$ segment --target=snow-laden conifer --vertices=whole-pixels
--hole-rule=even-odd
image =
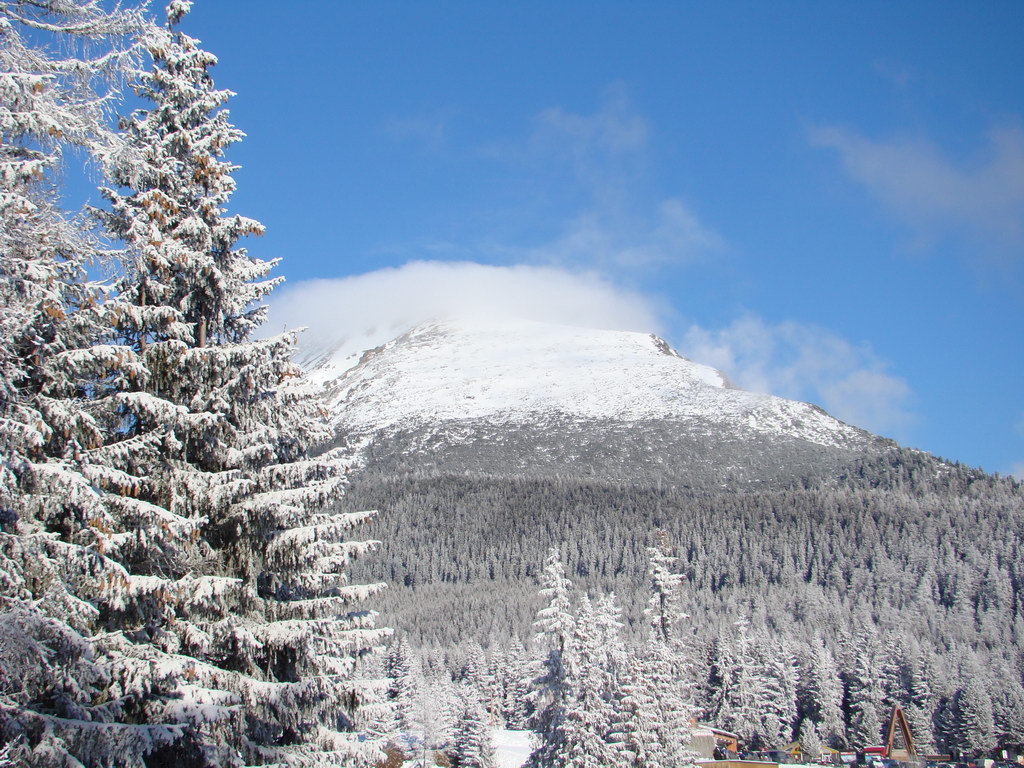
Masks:
[[[824,743],[834,748],[844,745],[845,729],[842,710],[843,691],[835,659],[820,637],[816,638],[802,650],[797,671],[798,675],[799,705],[805,719],[815,721],[817,734]]]
[[[345,466],[336,453],[311,454],[329,436],[318,399],[301,382],[290,335],[255,341],[251,335],[265,311],[258,302],[277,282],[266,277],[273,264],[250,256],[238,240],[263,231],[259,223],[224,210],[235,187],[225,149],[242,137],[222,108],[231,93],[215,89],[209,70],[217,60],[176,27],[191,4],[177,0],[167,7],[167,26],[150,28],[144,42],[154,67],[139,77],[137,92],[152,104],[122,121],[129,147],[108,156],[110,209],[102,220],[125,245],[122,278],[102,309],[108,321],[107,346],[140,365],[141,374],[96,407],[106,422],[107,442],[89,457],[94,471],[117,489],[120,501],[105,510],[111,534],[98,543],[127,566],[129,588],[150,596],[146,611],[139,613],[136,600],[112,608],[123,639],[147,631],[151,642],[137,649],[138,663],[158,668],[174,682],[172,719],[188,724],[191,741],[226,765],[238,761],[325,765],[375,756],[374,744],[354,739],[358,705],[374,697],[375,686],[354,677],[360,658],[372,650],[383,633],[361,603],[381,587],[348,584],[345,567],[376,544],[349,540],[349,533],[372,513],[331,513],[323,507],[346,487]],[[130,521],[160,532],[146,538],[119,537],[116,532]]]
[[[953,704],[957,719],[956,736],[956,748],[966,755],[974,757],[984,755],[995,746],[995,739],[992,702],[981,680],[981,676],[976,669],[973,675],[968,676],[965,683],[955,694]]]
[[[120,79],[135,60],[130,38],[143,27],[138,12],[104,9],[101,3],[69,0],[0,3],[0,97],[4,114],[0,152],[0,393],[0,504],[4,511],[0,536],[0,620],[6,684],[0,687],[0,723],[15,763],[39,766],[77,764],[141,765],[144,757],[177,742],[188,753],[184,738],[189,725],[175,696],[178,689],[173,668],[152,665],[146,650],[163,639],[151,621],[168,586],[161,577],[137,581],[109,544],[134,542],[140,550],[176,524],[165,515],[153,526],[136,518],[116,519],[110,510],[135,506],[131,493],[135,479],[97,459],[110,438],[98,402],[128,390],[146,371],[123,347],[101,343],[106,322],[103,286],[88,281],[86,268],[107,255],[82,222],[59,208],[54,183],[65,146],[76,145],[103,163],[119,144],[104,122]],[[132,634],[124,633],[124,616],[131,616]]]
[[[1006,662],[992,669],[990,674],[991,686],[990,686],[995,737],[997,744],[1010,744],[1017,740],[1024,739],[1024,692],[1019,675],[1015,674],[1011,665]]]
[[[880,742],[882,726],[883,690],[877,672],[879,665],[879,655],[875,638],[870,625],[863,621],[860,626],[861,630],[854,639],[853,669],[847,680],[848,724],[848,741],[852,746],[859,747],[874,745]]]
[[[528,654],[518,634],[513,634],[505,658],[506,663],[502,673],[504,695],[503,706],[503,716],[508,727],[517,729],[526,728],[526,721],[530,711],[529,694],[531,681],[538,675],[532,656]]]
[[[904,711],[913,735],[917,749],[920,754],[930,754],[935,752],[935,737],[933,719],[936,707],[936,698],[933,691],[931,662],[924,650],[919,648],[909,672],[909,701]],[[1017,732],[1024,733],[1024,720]]]
[[[658,700],[653,694],[647,678],[645,660],[636,655],[628,657],[619,689],[619,695],[615,709],[615,721],[608,736],[622,765],[638,768],[659,768],[665,764],[665,753],[662,734],[664,730],[662,715]]]
[[[680,609],[680,591],[684,578],[674,568],[675,559],[669,554],[666,542],[663,536],[657,545],[648,549],[648,574],[649,595],[645,616],[648,626],[646,643],[641,652],[640,667],[642,680],[648,691],[642,695],[650,697],[655,719],[653,725],[655,739],[640,750],[648,754],[647,764],[654,766],[684,766],[692,763],[695,756],[688,749],[692,731],[691,723],[694,713],[690,683],[690,663],[686,647],[680,636],[679,623],[688,617]]]
[[[531,755],[528,765],[549,768],[595,768],[615,764],[618,759],[618,749],[611,736],[614,723],[613,701],[610,696],[611,680],[603,664],[607,655],[603,646],[605,638],[589,596],[583,595],[579,597],[571,641],[565,645],[562,657],[564,673],[564,690],[561,700],[560,716],[550,731],[541,734],[541,744]]]
[[[821,756],[823,748],[823,744],[819,736],[817,727],[814,721],[809,718],[805,718],[800,725],[798,733],[798,738],[802,759],[805,764],[812,764],[817,763]]]
[[[557,548],[552,547],[549,551],[541,577],[541,594],[547,603],[539,610],[534,624],[536,645],[543,653],[542,672],[533,682],[530,695],[533,712],[528,721],[529,727],[535,732],[540,743],[531,755],[527,765],[533,767],[548,766],[560,747],[561,730],[571,696],[567,655],[571,656],[575,625],[571,595],[572,583],[566,576]]]
[[[761,746],[764,736],[764,714],[766,710],[762,693],[766,687],[762,669],[755,654],[754,639],[751,633],[749,620],[744,615],[734,623],[730,633],[719,640],[724,656],[719,662],[723,672],[723,689],[721,706],[717,714],[717,721],[720,726],[738,735],[742,744],[748,748]]]
[[[758,664],[763,671],[760,698],[763,746],[774,749],[781,748],[793,740],[793,726],[797,716],[796,665],[795,658],[784,638],[774,639],[762,636],[756,647]]]
[[[459,701],[457,723],[453,737],[453,744],[450,752],[452,768],[492,768],[496,765],[491,720],[475,688],[470,685],[461,685],[458,694]]]

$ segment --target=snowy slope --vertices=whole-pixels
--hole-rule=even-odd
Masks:
[[[482,322],[451,322],[426,324],[362,355],[355,365],[350,349],[322,359],[310,376],[327,387],[337,428],[348,435],[367,436],[419,429],[465,433],[467,424],[512,425],[576,422],[647,423],[659,420],[713,426],[709,434],[722,431],[794,438],[820,445],[834,446],[863,441],[864,433],[833,418],[815,406],[734,389],[719,371],[684,359],[657,337],[646,334],[598,330],[522,321]]]
[[[504,730],[500,729],[493,732],[496,768],[521,768],[527,761],[533,749],[531,741],[532,732],[524,730]]]

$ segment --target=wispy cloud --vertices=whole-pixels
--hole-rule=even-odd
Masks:
[[[509,176],[526,178],[535,197],[524,197],[520,205],[491,215],[490,220],[516,220],[514,230],[523,234],[513,241],[478,243],[477,252],[497,261],[548,264],[575,269],[598,269],[611,273],[640,269],[651,272],[663,267],[691,263],[725,247],[724,239],[701,219],[695,205],[677,195],[658,194],[651,170],[656,152],[652,139],[653,132],[646,118],[636,108],[625,85],[615,82],[606,89],[593,112],[576,112],[561,106],[546,107],[530,119],[525,134],[488,143],[479,150],[481,156],[504,167]]]
[[[439,151],[445,144],[448,134],[453,111],[436,110],[432,112],[388,120],[383,129],[395,139],[419,143],[433,152]]]
[[[608,205],[622,205],[624,197],[635,193],[646,172],[651,132],[647,121],[635,109],[623,84],[617,83],[607,88],[602,101],[595,113],[585,115],[571,112],[560,107],[550,107],[535,116],[527,148],[534,162],[557,168],[567,166],[577,183],[596,203]]]
[[[911,85],[915,78],[912,72],[905,64],[893,59],[877,58],[872,62],[875,72],[881,77],[889,82],[898,89],[902,90]]]
[[[529,247],[525,254],[532,260],[565,264],[590,265],[612,270],[689,263],[724,246],[722,238],[702,222],[691,204],[677,196],[662,198],[650,195],[651,132],[647,122],[635,109],[623,84],[611,85],[598,109],[592,114],[577,114],[556,106],[537,114],[527,148],[532,164],[568,169],[581,205],[566,218],[560,231],[552,240]]]
[[[770,324],[753,315],[746,315],[724,328],[712,330],[693,325],[685,335],[681,350],[686,356],[722,370],[741,388],[817,403],[835,416],[852,424],[882,434],[890,434],[907,426],[912,418],[909,404],[913,395],[905,380],[888,372],[887,367],[866,345],[856,346],[824,329],[794,322]]]
[[[588,209],[566,222],[561,233],[554,239],[526,249],[523,255],[530,261],[570,265],[590,265],[611,270],[655,267],[664,264],[685,264],[698,260],[708,253],[723,247],[722,239],[702,224],[686,202],[679,198],[669,198],[661,201],[650,212],[625,214],[620,211],[598,208]]]
[[[965,233],[1004,253],[1015,253],[1019,259],[1024,241],[1024,131],[1017,125],[994,127],[987,135],[983,146],[969,159],[957,159],[928,139],[914,137],[874,140],[853,130],[834,126],[817,127],[810,131],[812,144],[836,150],[845,172],[867,189],[888,209],[914,228],[918,237],[927,240],[952,232]]]
[[[622,287],[594,273],[579,273],[548,266],[496,266],[465,262],[419,261],[346,278],[312,280],[289,285],[274,294],[266,327],[267,334],[302,327],[310,329],[299,338],[302,347],[320,349],[351,340],[363,349],[381,344],[422,322],[455,318],[514,318],[589,327],[647,332],[661,330],[663,312],[657,300]]]

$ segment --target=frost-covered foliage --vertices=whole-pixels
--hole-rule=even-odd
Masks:
[[[620,483],[590,477],[590,457],[579,459],[579,476],[541,477],[519,469],[501,474],[471,475],[425,465],[400,477],[361,470],[340,508],[380,507],[389,511],[376,530],[383,543],[379,558],[367,563],[396,585],[376,603],[389,623],[407,628],[414,643],[449,648],[470,637],[505,644],[514,632],[524,633],[545,601],[537,595],[536,580],[551,542],[561,542],[566,574],[581,589],[596,595],[613,589],[621,604],[627,633],[636,647],[648,632],[644,612],[649,596],[646,547],[659,527],[667,532],[685,579],[680,609],[689,615],[697,718],[714,724],[727,673],[717,663],[729,650],[720,640],[736,637],[734,622],[746,615],[758,663],[772,658],[771,644],[784,640],[796,660],[797,712],[792,730],[810,716],[826,746],[853,748],[846,729],[856,718],[858,641],[870,638],[878,647],[863,668],[880,683],[878,723],[885,725],[893,702],[900,702],[919,745],[929,754],[953,749],[962,712],[953,702],[972,664],[992,701],[997,749],[1024,742],[1024,721],[1019,717],[1024,675],[1024,485],[908,450],[890,449],[842,466],[831,479],[797,476],[793,484],[752,488],[729,482],[713,462],[692,473],[694,488],[671,481]]]
[[[89,454],[103,445],[105,435],[91,401],[100,391],[137,372],[129,363],[120,368],[110,349],[94,346],[102,320],[102,287],[86,279],[86,267],[104,255],[99,244],[78,218],[60,208],[57,184],[69,146],[101,162],[118,144],[105,122],[120,78],[134,66],[136,52],[130,38],[143,26],[138,12],[106,11],[98,2],[42,1],[0,3],[0,358],[0,684],[0,738],[10,744],[6,758],[15,765],[96,764],[116,758],[124,765],[140,765],[142,756],[182,736],[181,724],[150,725],[139,715],[143,689],[159,709],[164,676],[124,650],[119,639],[109,633],[103,604],[127,584],[128,572],[94,546],[109,500],[101,481],[90,472]]]
[[[376,546],[348,538],[372,513],[323,511],[325,501],[340,494],[348,481],[342,455],[316,452],[328,435],[321,406],[291,360],[294,338],[251,339],[264,310],[257,303],[276,283],[266,277],[273,264],[249,257],[238,239],[263,231],[258,222],[224,213],[235,184],[223,151],[242,136],[221,108],[230,93],[214,89],[208,70],[217,60],[175,28],[190,4],[177,0],[167,8],[167,26],[145,25],[139,13],[105,13],[97,1],[0,2],[2,120],[0,346],[3,460],[0,471],[0,723],[5,740],[17,739],[13,760],[35,765],[329,765],[367,763],[377,756],[376,741],[359,738],[359,706],[374,701],[376,686],[359,678],[359,664],[385,633],[362,603],[382,586],[350,584],[345,572],[350,561]],[[102,252],[85,230],[56,207],[47,176],[65,142],[92,151],[109,175],[107,229],[124,247],[95,271],[118,275],[112,285],[86,283],[84,265]],[[122,122],[123,141],[102,124],[105,96],[90,88],[104,72],[131,63],[128,35],[140,40],[154,67],[137,78],[137,93],[152,104]],[[100,58],[50,60],[24,43],[19,27],[38,35],[85,35]]]
[[[686,650],[677,633],[676,593],[680,579],[668,569],[669,559],[663,549],[651,549],[650,642],[642,649],[627,649],[623,641],[621,613],[613,594],[602,595],[595,603],[585,594],[573,601],[557,551],[551,550],[541,582],[548,605],[539,612],[537,626],[542,630],[541,643],[547,650],[545,673],[534,682],[537,711],[533,719],[540,741],[527,763],[532,768],[596,768],[613,764],[650,768],[690,765],[694,756],[687,751],[691,730]]]
[[[576,622],[572,612],[571,583],[566,577],[558,549],[552,548],[549,552],[541,578],[541,593],[547,604],[539,611],[534,625],[537,632],[534,643],[543,650],[543,672],[533,683],[531,694],[533,714],[528,721],[529,727],[538,733],[543,740],[542,745],[531,759],[531,765],[543,765],[539,752],[551,752],[559,747],[559,733],[566,716],[570,692],[566,659],[567,652],[571,653],[571,646]]]
[[[472,686],[464,685],[459,692],[459,704],[457,712],[457,725],[454,733],[451,754],[451,768],[495,768],[495,752],[492,727],[487,713],[476,691]]]

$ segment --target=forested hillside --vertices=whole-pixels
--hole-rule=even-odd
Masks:
[[[859,605],[869,609],[882,627],[903,627],[919,636],[1003,648],[1019,643],[1024,601],[1024,494],[1019,483],[935,460],[916,451],[894,450],[852,465],[834,479],[774,489],[688,489],[673,485],[607,483],[592,479],[430,474],[376,475],[369,471],[356,476],[345,504],[385,510],[378,521],[383,575],[394,587],[386,599],[396,619],[426,602],[411,597],[426,592],[451,595],[434,626],[427,615],[399,625],[414,627],[425,641],[445,643],[456,640],[454,626],[486,640],[490,632],[522,631],[533,618],[532,602],[511,600],[504,620],[466,610],[477,592],[492,593],[491,582],[523,586],[514,590],[528,596],[548,545],[559,543],[570,572],[584,584],[614,588],[628,607],[645,567],[645,550],[657,529],[665,529],[682,560],[690,588],[691,612],[710,628],[729,621],[746,605],[755,605],[778,626],[835,633]],[[815,605],[830,608],[810,621]]]
[[[403,476],[357,473],[345,504],[384,509],[375,534],[385,542],[379,563],[392,587],[380,602],[387,619],[422,646],[450,649],[473,639],[498,651],[515,635],[526,637],[541,602],[536,586],[547,547],[558,546],[570,577],[583,592],[615,591],[635,642],[642,638],[647,548],[661,529],[683,575],[681,609],[687,613],[698,708],[714,722],[727,687],[721,675],[736,644],[736,621],[749,621],[754,645],[768,658],[789,658],[807,674],[836,680],[848,731],[858,690],[870,679],[879,719],[884,716],[883,701],[910,704],[926,685],[927,701],[917,701],[927,739],[952,744],[953,700],[968,681],[981,682],[1007,738],[1019,741],[1024,725],[1024,653],[1024,491],[1019,483],[934,459],[919,452],[891,448],[850,463],[831,478],[791,482],[773,487],[611,483],[593,479],[410,472]],[[801,712],[822,706],[803,682]],[[830,669],[809,671],[812,661]]]

